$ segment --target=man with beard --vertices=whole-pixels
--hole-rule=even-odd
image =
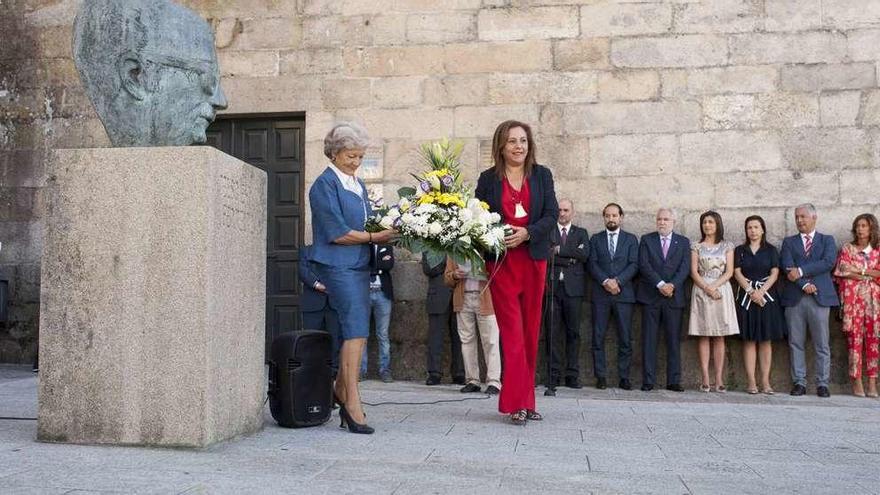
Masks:
[[[597,389],[607,388],[607,375],[605,349],[605,337],[610,318],[614,314],[617,331],[618,348],[617,357],[617,365],[620,389],[628,390],[632,388],[629,376],[632,351],[631,334],[633,307],[636,301],[633,280],[638,272],[638,240],[636,236],[621,229],[624,213],[621,206],[615,203],[609,203],[602,211],[606,230],[596,234],[590,240],[591,253],[589,265],[593,286],[591,306],[593,323],[592,350]]]

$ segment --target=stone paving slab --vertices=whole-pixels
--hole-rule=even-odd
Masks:
[[[624,391],[560,389],[556,398],[546,398],[536,388],[538,408],[548,419],[521,427],[512,426],[496,410],[496,398],[460,394],[454,386],[426,387],[418,383],[365,381],[362,385],[366,403],[401,402],[366,407],[369,423],[378,429],[374,436],[352,435],[338,428],[337,414],[324,426],[302,429],[280,429],[266,411],[266,427],[256,434],[200,450],[179,450],[35,443],[36,421],[0,419],[0,494],[138,493],[153,494],[260,494],[264,493],[391,494],[630,493],[715,494],[876,493],[880,490],[880,401],[837,395],[826,401],[812,396],[793,398],[783,394],[755,397],[739,392],[720,394]],[[0,366],[0,416],[27,417],[36,413],[37,378],[29,369]],[[428,406],[405,403],[447,401]]]

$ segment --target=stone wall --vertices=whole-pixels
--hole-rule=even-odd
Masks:
[[[489,140],[497,122],[512,117],[532,123],[538,135],[538,159],[553,168],[560,195],[575,197],[579,223],[593,232],[601,227],[600,208],[609,201],[619,201],[627,211],[627,227],[639,235],[652,229],[654,209],[666,203],[681,209],[680,231],[692,237],[698,234],[697,216],[710,207],[722,213],[732,240],[742,240],[742,220],[751,213],[763,214],[774,243],[794,231],[791,205],[807,200],[818,204],[820,228],[844,239],[853,216],[866,210],[877,213],[880,107],[877,66],[880,56],[880,0],[655,0],[456,0],[442,3],[423,0],[188,0],[183,2],[213,21],[231,114],[305,111],[307,188],[324,167],[321,139],[333,120],[354,119],[365,123],[375,138],[380,166],[371,180],[391,195],[417,165],[413,152],[422,141],[448,135],[465,141],[465,171],[471,179],[487,165]],[[11,249],[0,255],[0,266],[17,274],[16,324],[0,337],[0,360],[26,360],[31,352],[39,245],[41,166],[46,147],[102,145],[107,139],[84,98],[69,58],[70,25],[77,2],[70,0],[15,0],[0,7],[1,24],[28,41],[0,48],[0,120],[5,154],[0,230]],[[417,309],[425,291],[417,264],[403,259],[396,270],[401,301]],[[396,318],[392,332],[402,348],[422,353],[421,342],[409,342],[424,324]],[[420,375],[421,357],[403,357],[408,376]]]

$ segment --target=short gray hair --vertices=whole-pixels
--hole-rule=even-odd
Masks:
[[[669,213],[673,220],[677,220],[678,216],[677,212],[674,208],[670,207],[659,207],[655,216],[660,214],[660,213],[665,211]]]
[[[370,138],[366,130],[361,126],[353,122],[343,122],[335,125],[327,134],[324,139],[324,153],[326,157],[332,160],[334,156],[344,149],[366,148],[370,143]]]
[[[563,197],[558,200],[558,204],[565,202],[569,203],[570,206],[573,211],[575,208],[574,202],[569,198],[567,197]]]
[[[799,209],[803,209],[807,210],[810,215],[814,217],[817,217],[817,211],[815,206],[811,203],[802,203],[795,208],[795,212]]]

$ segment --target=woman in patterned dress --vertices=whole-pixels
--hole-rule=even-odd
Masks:
[[[710,352],[714,361],[715,381],[715,391],[726,392],[724,381],[725,336],[739,334],[733,291],[729,282],[734,273],[733,243],[724,240],[724,232],[722,218],[717,212],[707,211],[700,216],[701,240],[692,245],[691,260],[691,277],[694,283],[691,300],[689,327],[689,335],[699,337],[698,347],[701,370],[701,391],[707,392],[711,390],[709,374]]]
[[[873,215],[865,213],[857,216],[852,225],[853,240],[841,248],[834,274],[839,284],[843,308],[843,322],[842,329],[847,338],[849,362],[849,375],[852,381],[853,394],[862,397],[866,395],[862,381],[862,368],[865,367],[868,378],[868,397],[878,397],[877,385],[880,323],[880,248],[880,231],[877,218]]]

